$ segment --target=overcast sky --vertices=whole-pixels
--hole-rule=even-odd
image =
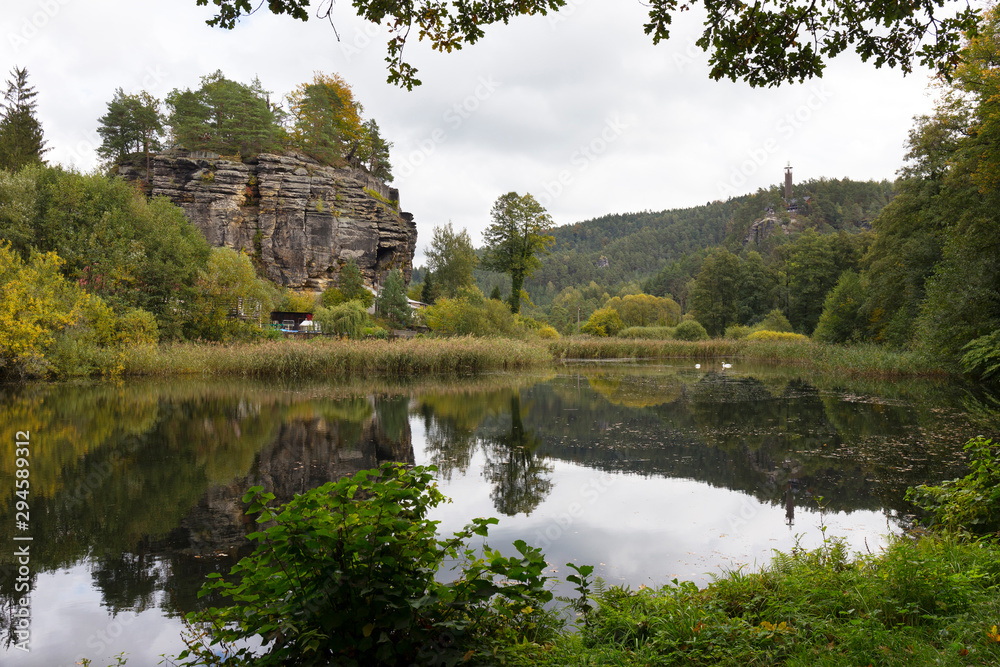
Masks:
[[[521,18],[488,29],[481,43],[450,54],[438,54],[415,42],[405,50],[425,84],[409,92],[387,84],[384,63],[386,33],[357,19],[346,0],[333,6],[340,43],[326,20],[299,21],[262,10],[231,31],[205,26],[214,11],[191,0],[18,0],[6,3],[0,23],[0,65],[26,67],[38,94],[38,114],[51,150],[47,159],[87,171],[96,166],[97,121],[118,86],[130,93],[145,89],[161,99],[173,88],[197,88],[200,77],[220,68],[229,78],[247,83],[255,76],[280,98],[318,71],[339,73],[351,85],[368,118],[374,118],[393,145],[392,162],[403,209],[414,213],[419,232],[417,265],[436,225],[452,221],[457,228],[467,228],[478,247],[495,198],[508,191],[531,192],[560,225],[612,213],[689,207],[782,182],[784,165],[791,163],[796,181],[818,178],[892,179],[901,165],[912,117],[929,111],[933,103],[926,71],[904,76],[897,70],[876,70],[851,54],[835,59],[822,80],[766,89],[708,79],[707,56],[694,46],[701,24],[692,12],[679,17],[673,38],[655,47],[641,29],[647,14],[638,0],[571,0],[559,14]]]

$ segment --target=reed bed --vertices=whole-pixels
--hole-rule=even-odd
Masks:
[[[312,378],[401,377],[432,374],[464,374],[493,371],[520,370],[549,364],[552,357],[544,345],[508,339],[465,338],[390,340],[317,340],[307,341],[285,340],[258,343],[221,344],[187,343],[135,349],[126,361],[123,376],[163,376],[186,375],[233,376],[261,378]]]
[[[956,371],[918,352],[894,350],[870,344],[845,346],[817,343],[810,340],[797,340],[787,341],[714,339],[694,342],[668,340],[575,338],[550,342],[549,348],[555,358],[563,360],[656,359],[687,358],[701,361],[722,358],[758,361],[772,363],[804,365],[823,372],[835,372],[857,377],[883,378],[904,377],[947,377]]]

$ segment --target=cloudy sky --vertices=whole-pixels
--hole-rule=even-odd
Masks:
[[[339,42],[327,20],[298,21],[262,10],[231,31],[205,26],[214,11],[188,0],[17,0],[0,17],[0,65],[26,67],[38,94],[38,114],[51,148],[47,159],[86,170],[96,167],[97,121],[118,86],[130,93],[145,89],[161,99],[173,88],[197,88],[200,77],[221,68],[227,77],[246,83],[258,75],[265,87],[282,97],[317,71],[338,73],[352,85],[356,98],[393,143],[392,158],[403,209],[414,213],[419,232],[417,265],[434,226],[450,222],[469,231],[478,246],[495,198],[508,191],[531,192],[560,225],[611,213],[688,207],[780,183],[785,165],[791,163],[796,181],[816,178],[891,179],[901,164],[912,116],[930,111],[933,101],[925,71],[904,77],[898,70],[876,70],[851,54],[834,60],[822,80],[764,90],[708,78],[707,56],[693,45],[701,26],[694,12],[680,16],[672,39],[655,47],[641,30],[647,14],[638,0],[571,0],[558,15],[525,17],[488,29],[481,43],[450,54],[438,54],[415,42],[406,49],[424,84],[410,93],[385,83],[385,32],[356,18],[346,0],[333,6]]]

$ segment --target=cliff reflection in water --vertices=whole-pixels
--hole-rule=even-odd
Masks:
[[[32,432],[30,492],[32,589],[40,572],[64,569],[86,560],[104,605],[112,614],[125,610],[141,611],[158,605],[171,614],[174,608],[192,610],[205,573],[228,569],[246,548],[246,534],[256,528],[244,514],[241,498],[250,486],[261,485],[283,503],[302,491],[387,461],[414,462],[406,396],[354,396],[346,398],[308,398],[296,393],[259,387],[235,388],[205,383],[161,386],[32,387],[0,393],[0,427],[10,442],[15,428]],[[14,532],[13,462],[5,456],[0,461],[0,538],[9,541]],[[15,589],[14,564],[7,549],[0,557],[3,572],[0,587],[5,609],[24,593]],[[9,634],[10,618],[4,613],[3,632]]]
[[[609,472],[691,480],[738,491],[781,509],[793,524],[797,507],[814,509],[819,495],[831,510],[905,512],[905,488],[963,474],[962,444],[973,434],[997,435],[1000,402],[956,387],[931,383],[850,383],[834,378],[804,378],[795,370],[695,372],[690,366],[571,366],[556,375],[517,375],[372,387],[282,387],[273,384],[186,382],[83,386],[37,386],[0,390],[0,439],[13,443],[16,430],[32,430],[31,491],[32,587],[39,573],[64,570],[85,562],[107,613],[161,608],[167,616],[206,603],[195,598],[206,573],[227,570],[247,548],[245,535],[255,528],[244,515],[241,497],[250,486],[261,485],[283,502],[308,489],[388,460],[437,464],[441,480],[469,476],[489,493],[496,515],[538,515],[559,481],[556,460]],[[0,456],[0,539],[9,544],[14,532],[14,460]],[[15,570],[10,550],[0,551],[2,630],[8,636]],[[422,440],[414,444],[410,423],[421,427]]]

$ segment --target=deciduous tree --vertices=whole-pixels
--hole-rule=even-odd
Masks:
[[[529,194],[521,196],[513,191],[498,198],[491,212],[492,222],[484,232],[485,254],[481,262],[484,268],[505,273],[511,276],[512,287],[509,303],[512,314],[519,312],[524,280],[541,264],[538,255],[547,253],[554,241],[552,237],[546,233],[551,226],[552,220],[543,207]]]
[[[462,289],[476,284],[472,273],[479,261],[467,231],[464,229],[458,232],[453,229],[452,223],[448,222],[445,226],[434,226],[430,247],[426,252],[428,270],[434,274],[439,296],[452,298]]]

